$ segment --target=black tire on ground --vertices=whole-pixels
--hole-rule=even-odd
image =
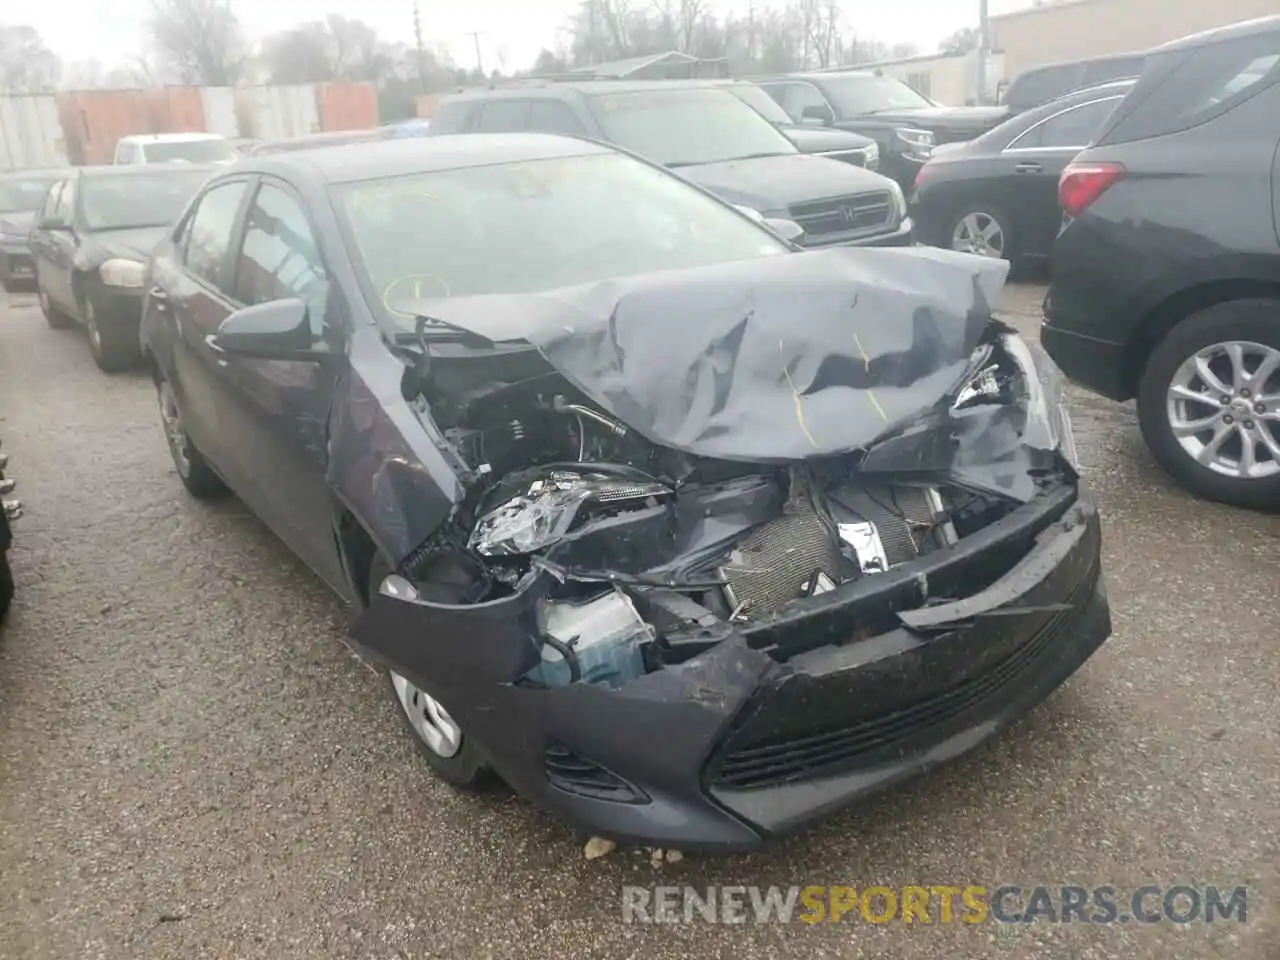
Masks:
[[[391,672],[386,671],[386,686],[395,712],[409,734],[417,750],[437,776],[454,786],[465,789],[480,789],[493,781],[492,772],[473,740],[463,730],[460,749],[453,756],[445,757],[435,751],[421,738],[412,725],[405,706],[402,702]],[[380,555],[376,554],[370,566],[368,586],[370,598],[375,594],[380,583],[391,571],[391,567]]]
[[[74,326],[75,320],[54,304],[45,291],[37,275],[36,284],[41,310],[49,327],[53,329],[68,329]]]
[[[1140,424],[1145,439],[1157,462],[1177,481],[1195,494],[1214,501],[1252,509],[1280,509],[1280,474],[1256,479],[1243,479],[1218,473],[1199,463],[1181,447],[1169,423],[1166,398],[1175,373],[1186,360],[1209,345],[1231,341],[1248,341],[1280,350],[1280,299],[1245,299],[1218,304],[1189,316],[1172,328],[1156,346],[1148,358],[1139,385],[1137,401]]]
[[[117,373],[131,369],[137,365],[141,358],[136,336],[112,323],[99,321],[100,313],[91,294],[84,296],[81,312],[83,316],[91,354],[98,368],[106,373]]]
[[[161,408],[162,423],[166,431],[166,440],[170,442],[170,450],[176,470],[183,485],[193,497],[203,500],[219,499],[230,492],[222,480],[213,470],[180,424],[180,412],[178,429],[181,435],[183,457],[180,459],[168,434],[169,427],[165,418],[166,390],[176,411],[176,402],[168,385],[161,377],[156,383],[158,400]]]
[[[1009,217],[997,205],[990,203],[968,204],[957,211],[946,221],[944,233],[940,239],[943,246],[949,249],[956,249],[953,238],[957,229],[961,222],[972,215],[990,218],[999,226],[1003,239],[1002,258],[1012,263],[1017,260],[1016,236]]]
[[[11,569],[8,559],[7,551],[0,551],[0,619],[6,615],[10,607],[15,591],[15,587]]]

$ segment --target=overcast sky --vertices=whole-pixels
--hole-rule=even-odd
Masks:
[[[554,47],[577,0],[421,0],[424,38],[449,47],[457,65],[475,66],[474,43],[468,32],[479,31],[486,70],[494,68],[503,53],[509,70],[531,65],[541,47]],[[110,65],[142,49],[149,0],[26,0],[3,0],[4,22],[34,25],[50,47],[66,62],[94,58]],[[843,0],[847,29],[854,28],[862,35],[889,43],[912,41],[927,52],[953,30],[977,22],[978,0]],[[253,38],[331,12],[365,20],[387,40],[412,43],[412,0],[233,0],[237,12]],[[1031,0],[989,0],[992,14],[1028,6]],[[709,0],[716,11],[746,11],[749,0]],[[768,5],[768,0],[755,0],[757,9]]]

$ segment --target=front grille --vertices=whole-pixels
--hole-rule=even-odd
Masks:
[[[905,743],[943,727],[970,711],[1007,701],[1020,678],[1054,645],[1060,635],[1084,615],[1084,609],[1076,606],[1053,615],[1032,638],[991,669],[939,695],[900,710],[843,727],[818,730],[782,741],[764,741],[727,753],[712,774],[712,785],[733,789],[756,789],[828,776],[878,760],[877,754],[901,757]]]
[[[648,797],[640,790],[595,762],[558,743],[552,743],[546,749],[544,755],[545,771],[549,784],[564,792],[593,799],[622,803],[648,803]]]
[[[821,200],[792,205],[789,209],[792,219],[803,227],[807,238],[829,237],[839,234],[855,234],[872,232],[889,224],[894,216],[894,207],[889,191],[876,191],[863,194]]]
[[[30,256],[23,254],[10,254],[8,257],[8,266],[10,274],[17,276],[34,276],[34,263]]]

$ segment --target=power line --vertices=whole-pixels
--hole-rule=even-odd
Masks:
[[[473,40],[477,63],[477,71],[482,75],[484,74],[481,51],[479,36],[480,38],[481,31],[471,31],[466,34],[472,36]]]

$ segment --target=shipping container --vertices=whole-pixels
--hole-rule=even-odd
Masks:
[[[69,162],[64,135],[60,124],[56,98],[51,95],[15,95],[0,97],[0,171],[68,166]]]

